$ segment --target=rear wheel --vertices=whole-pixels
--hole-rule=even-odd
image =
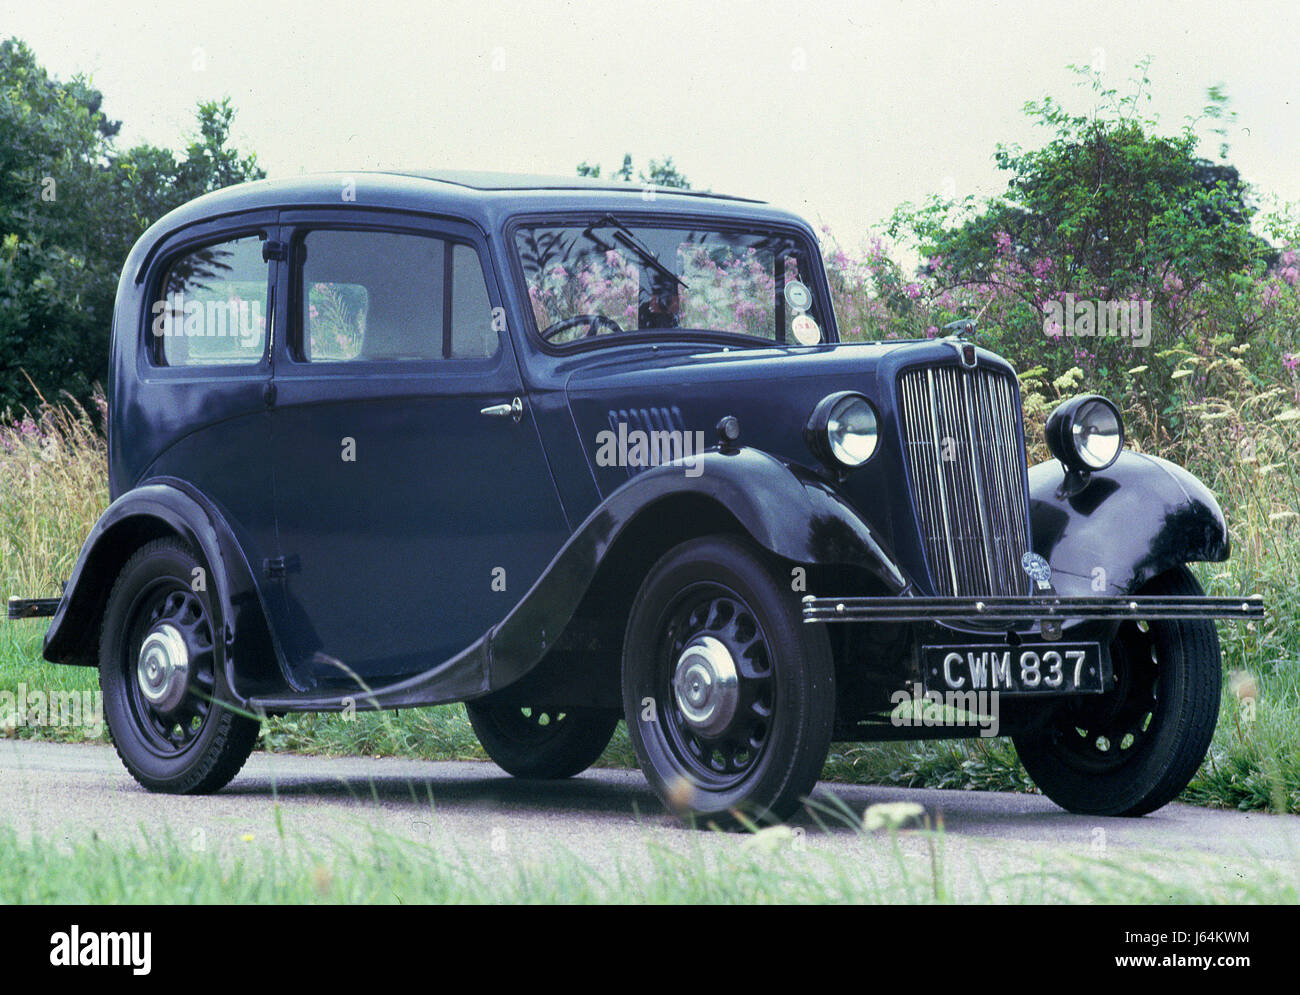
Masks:
[[[214,792],[228,783],[242,767],[255,743],[261,723],[229,710],[224,678],[216,668],[211,616],[205,593],[192,590],[190,583],[200,565],[187,545],[175,538],[162,538],[142,546],[123,566],[107,601],[101,633],[99,675],[106,724],[121,761],[140,784],[153,791],[182,794]]]
[[[728,535],[690,540],[670,550],[653,567],[640,588],[629,619],[624,641],[623,682],[625,717],[643,772],[666,805],[685,818],[698,817],[735,825],[737,812],[757,821],[789,818],[813,789],[829,750],[835,699],[833,660],[823,627],[803,625],[798,596],[770,559],[751,543]]]
[[[1015,747],[1027,772],[1043,793],[1068,811],[1091,815],[1138,816],[1158,809],[1176,797],[1192,779],[1205,756],[1215,729],[1220,704],[1221,662],[1217,632],[1212,621],[1153,621],[1147,623],[1123,622],[1110,648],[1117,684],[1111,692],[1066,704],[1045,732],[1014,737]],[[1187,567],[1176,568],[1151,581],[1140,593],[1154,595],[1202,596],[1203,591]]]
[[[618,722],[618,712],[590,709],[549,709],[470,702],[466,707],[471,724],[480,743],[493,761],[510,775],[524,779],[557,779],[571,777],[585,770],[598,759],[611,739]]]

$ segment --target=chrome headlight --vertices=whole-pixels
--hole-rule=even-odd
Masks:
[[[1048,420],[1045,431],[1047,444],[1055,457],[1070,470],[1088,472],[1103,470],[1115,462],[1123,448],[1124,434],[1121,416],[1115,405],[1099,395],[1084,395],[1065,402],[1056,408]]]
[[[827,465],[848,468],[859,466],[869,460],[876,450],[879,436],[877,415],[869,401],[861,394],[845,391],[831,394],[821,400],[814,409],[805,430],[805,438],[812,452]]]

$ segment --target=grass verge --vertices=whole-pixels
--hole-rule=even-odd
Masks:
[[[1243,862],[1227,868],[1206,859],[1130,854],[1107,860],[1055,854],[1013,871],[986,875],[972,869],[979,861],[944,859],[950,849],[941,829],[859,833],[850,847],[822,852],[815,837],[796,845],[777,827],[746,837],[715,838],[705,831],[679,848],[647,841],[642,850],[599,865],[558,847],[521,855],[468,855],[451,840],[413,841],[375,831],[364,844],[302,846],[287,837],[219,856],[194,851],[167,832],[131,843],[98,839],[60,844],[41,839],[23,840],[11,828],[0,829],[0,903],[129,904],[541,903],[720,904],[821,903],[1118,903],[1129,904],[1248,903],[1293,904],[1300,900],[1300,881],[1271,862]]]

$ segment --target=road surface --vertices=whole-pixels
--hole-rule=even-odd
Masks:
[[[137,787],[110,747],[9,739],[0,741],[0,796],[5,820],[23,839],[35,835],[69,844],[95,835],[108,840],[158,839],[167,830],[176,840],[202,839],[204,847],[226,857],[253,839],[271,842],[276,836],[273,802],[278,801],[285,833],[299,846],[361,846],[375,830],[417,841],[444,841],[466,860],[499,860],[503,852],[540,858],[557,847],[594,865],[649,866],[648,848],[720,852],[745,845],[745,835],[690,831],[665,814],[638,771],[596,770],[564,782],[527,783],[513,780],[489,763],[317,757],[255,753],[239,776],[219,794],[200,797],[157,796]],[[1175,804],[1143,819],[1111,819],[1068,815],[1042,796],[823,784],[819,791],[856,816],[877,802],[915,801],[944,826],[944,864],[960,881],[982,881],[1095,859],[1128,862],[1147,871],[1162,867],[1217,879],[1260,873],[1300,882],[1300,817],[1222,811]],[[878,836],[865,838],[845,825],[804,817],[795,823],[800,853],[841,854],[855,861],[898,863]],[[919,860],[927,853],[921,834],[904,834],[904,853]]]

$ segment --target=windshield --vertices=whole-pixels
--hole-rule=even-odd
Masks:
[[[704,226],[686,228],[624,223],[610,215],[588,223],[526,225],[516,231],[515,242],[539,333],[548,343],[562,344],[629,333],[692,332],[739,335],[770,342],[813,345],[824,340],[825,320],[811,287],[812,268],[804,242],[785,232],[725,230]]]

